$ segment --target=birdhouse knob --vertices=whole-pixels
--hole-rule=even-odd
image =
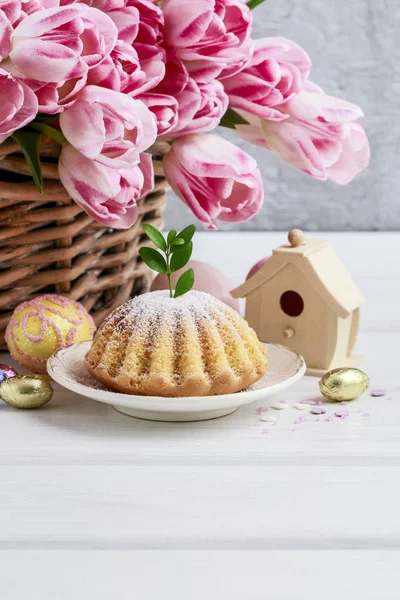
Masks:
[[[296,247],[301,245],[305,243],[305,237],[303,231],[299,229],[293,229],[289,232],[288,236],[288,240],[289,242],[292,247]]]

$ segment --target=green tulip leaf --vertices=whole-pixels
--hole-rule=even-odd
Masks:
[[[37,188],[42,194],[43,190],[43,180],[41,170],[39,147],[42,133],[40,132],[32,131],[25,128],[15,132],[11,137],[21,148]]]

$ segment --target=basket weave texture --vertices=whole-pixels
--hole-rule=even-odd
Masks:
[[[138,202],[139,218],[129,230],[115,230],[107,228],[92,220],[70,197],[58,179],[57,162],[60,147],[48,138],[44,138],[40,150],[45,192],[40,193],[33,182],[26,162],[18,146],[9,140],[0,145],[0,349],[6,348],[4,333],[13,310],[19,303],[44,293],[57,293],[81,302],[92,315],[97,326],[109,312],[133,296],[148,291],[151,283],[151,272],[138,255],[139,247],[150,244],[141,228],[143,222],[149,223],[158,228],[162,226],[162,215],[166,200],[167,183],[162,171],[162,158],[166,146],[159,142],[151,148],[156,182],[153,192]]]

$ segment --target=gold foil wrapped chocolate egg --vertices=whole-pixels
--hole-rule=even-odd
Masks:
[[[16,408],[25,409],[32,409],[42,406],[51,400],[53,394],[53,390],[49,382],[43,379],[39,376],[31,375],[23,375],[3,380],[0,385],[0,398],[8,404]]]
[[[362,371],[355,368],[346,368],[344,367],[335,369],[326,373],[319,382],[319,387],[322,395],[329,400],[338,401],[347,401],[356,399],[368,389],[369,385],[369,377]]]

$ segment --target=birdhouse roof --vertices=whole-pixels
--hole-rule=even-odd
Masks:
[[[284,269],[287,264],[294,264],[319,294],[331,307],[338,315],[344,318],[363,303],[364,299],[361,293],[350,277],[348,272],[327,241],[305,238],[303,244],[296,246],[284,245],[274,250],[272,255],[259,271],[249,279],[230,293],[235,297],[246,297]]]

